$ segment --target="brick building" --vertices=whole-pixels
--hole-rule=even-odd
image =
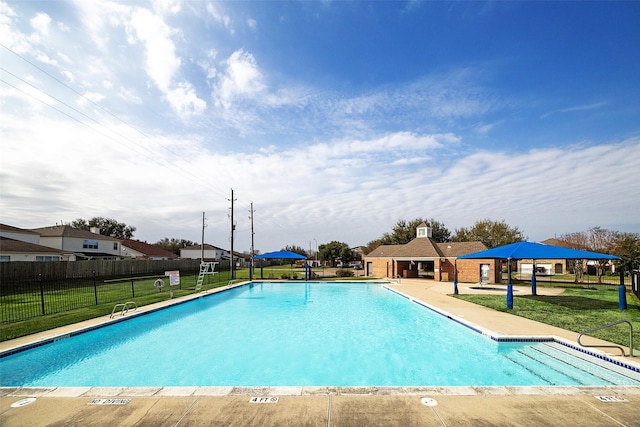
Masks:
[[[488,249],[482,242],[450,242],[440,243],[433,240],[431,230],[426,224],[422,223],[417,227],[416,238],[404,245],[382,245],[363,257],[364,261],[365,274],[369,276],[393,278],[397,277],[412,278],[420,277],[433,279],[437,281],[453,281],[456,264],[458,271],[458,281],[463,282],[480,282],[497,283],[501,282],[501,261],[492,259],[482,260],[460,260],[456,262],[456,257]]]

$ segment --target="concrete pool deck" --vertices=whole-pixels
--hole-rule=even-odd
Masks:
[[[0,388],[0,426],[68,426],[72,425],[93,426],[133,425],[166,426],[228,425],[233,426],[376,426],[478,426],[549,426],[570,425],[593,426],[640,426],[640,387],[469,387],[281,387],[267,388],[211,387],[106,388],[96,387],[48,388]],[[496,335],[551,336],[574,342],[577,337],[576,333],[482,307],[451,297],[452,284],[412,279],[389,286],[405,295],[446,313],[454,319],[467,322]],[[73,330],[109,320],[107,317],[2,343],[0,347],[2,351],[54,336],[67,334]],[[610,348],[612,357],[631,365],[640,367],[640,355],[625,358],[613,355],[617,351]],[[473,285],[459,284],[460,293],[505,293],[500,291],[470,289]],[[562,289],[538,288],[538,294],[560,294]],[[264,397],[264,403],[250,403],[251,397]],[[20,407],[25,398],[36,398],[30,403]],[[521,293],[529,292],[528,287],[515,287]],[[138,309],[143,312],[156,307],[152,306]],[[432,399],[423,403],[422,398]]]

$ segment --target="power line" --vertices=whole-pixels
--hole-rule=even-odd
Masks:
[[[36,64],[1,43],[2,47],[30,65],[73,92],[125,125],[139,133],[147,139],[152,140],[160,147],[177,158],[181,159],[192,165],[192,162],[159,143],[150,136],[93,101],[84,94],[70,86]],[[126,136],[122,135],[79,110],[41,89],[4,68],[0,67],[1,70],[55,100],[61,104],[83,116],[131,143],[153,155],[156,153],[140,145]],[[189,177],[198,181],[217,192],[220,196],[225,197],[225,194],[220,190],[214,187],[208,182],[176,165],[165,160],[163,161],[169,165],[184,172],[183,177]],[[4,83],[50,107],[72,119],[86,125],[76,118],[58,109],[13,85],[3,80]],[[164,167],[159,161],[142,153],[136,152]],[[91,130],[98,131],[97,130],[87,125]],[[118,142],[129,149],[129,146]],[[104,132],[98,132],[108,137]],[[109,137],[113,140],[117,142],[113,137]]]
[[[112,136],[88,124],[66,112],[44,101],[16,86],[2,79],[0,81],[5,84],[47,106],[73,120],[106,137],[126,148],[131,150],[144,157],[163,167],[170,166],[183,172],[181,175],[186,178],[194,179],[200,181],[201,183],[217,192],[222,196],[225,196],[221,191],[212,186],[207,182],[183,169],[179,166],[168,161],[162,158],[162,162],[152,156],[154,152],[144,147],[127,137],[113,130],[81,111],[59,99],[43,91],[29,82],[1,67],[1,70],[33,88],[98,125],[106,129],[140,149],[146,151],[144,152],[135,149],[129,145],[125,144]]]

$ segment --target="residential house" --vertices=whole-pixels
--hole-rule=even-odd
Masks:
[[[166,260],[178,258],[178,255],[160,248],[160,247],[136,240],[128,239],[119,239],[121,244],[121,252],[123,256],[133,258],[141,258],[155,260]]]
[[[17,240],[0,236],[0,262],[56,261],[75,260],[75,255],[60,250],[25,241]]]
[[[230,251],[205,243],[204,245],[200,245],[200,244],[187,247],[180,249],[180,257],[190,259],[202,259],[206,262],[212,262],[226,260],[230,259]]]
[[[40,244],[61,250],[75,253],[77,257],[88,259],[122,259],[121,246],[119,239],[99,234],[99,229],[93,228],[89,231],[74,228],[68,225],[58,225],[49,227],[31,229],[40,235]]]
[[[201,259],[203,252],[204,254],[204,262],[225,261],[230,261],[230,251],[205,243],[204,246],[204,251],[202,245],[195,245],[180,249],[180,258],[197,259]],[[250,255],[234,251],[234,261],[236,262],[236,266],[241,267],[247,267],[250,262]]]
[[[0,237],[3,237],[15,240],[31,243],[39,245],[40,243],[40,234],[31,230],[23,229],[4,224],[0,224]]]
[[[0,224],[0,261],[6,262],[23,261],[75,261],[75,254],[55,248],[40,245],[40,234],[31,230],[23,229],[4,224]]]
[[[432,239],[432,229],[422,222],[417,228],[415,238],[406,244],[400,245],[383,245],[364,256],[365,272],[367,276],[387,277],[392,278],[400,277],[411,278],[421,277],[432,278],[437,281],[453,281],[456,265],[458,272],[458,280],[462,282],[488,282],[499,283],[501,279],[501,272],[502,266],[500,260],[456,260],[456,257],[488,249],[482,242],[451,242],[439,243]]]

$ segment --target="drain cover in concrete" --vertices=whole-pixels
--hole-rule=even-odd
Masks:
[[[28,398],[26,398],[15,402],[12,404],[11,405],[12,408],[15,408],[25,406],[30,404],[36,401],[36,398],[32,397]]]
[[[425,397],[421,399],[421,403],[427,406],[437,406],[438,404],[438,402],[434,399]]]

